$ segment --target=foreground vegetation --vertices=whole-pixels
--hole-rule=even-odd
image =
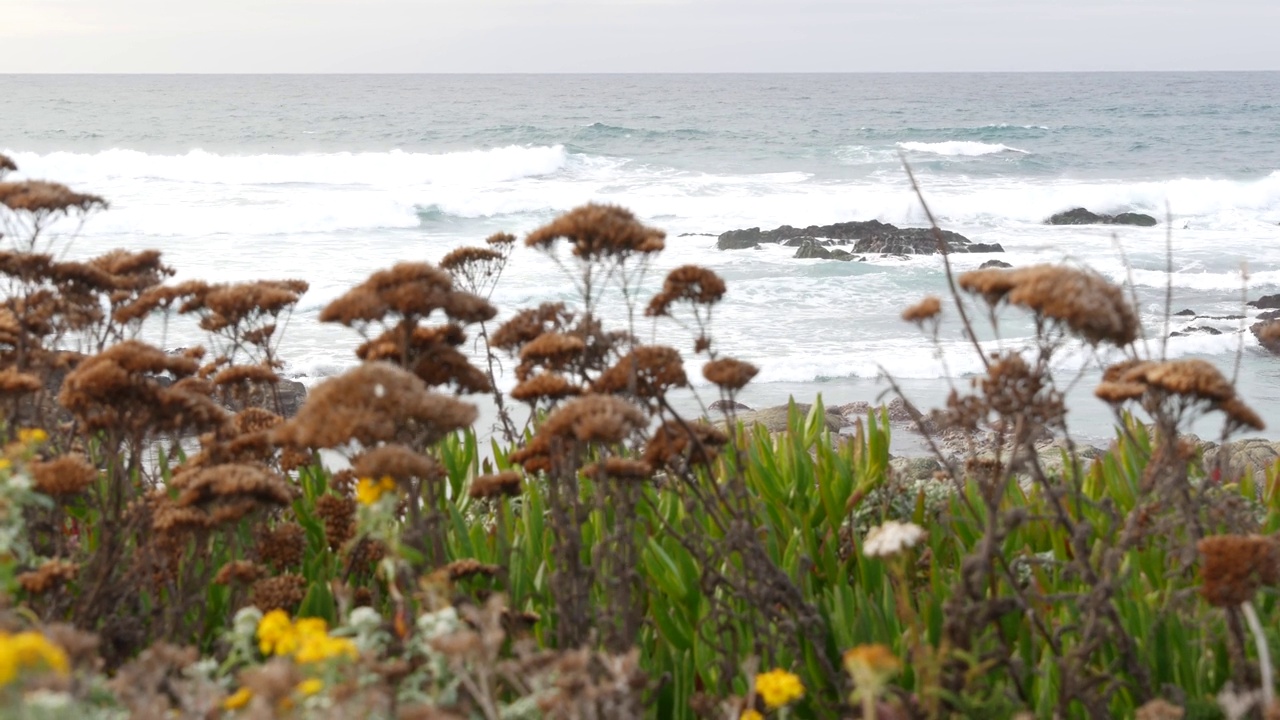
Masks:
[[[712,312],[727,290],[715,273],[689,265],[670,272],[656,297],[640,297],[644,274],[664,237],[619,208],[586,205],[531,233],[523,243],[558,259],[580,301],[521,310],[499,325],[488,298],[517,242],[507,234],[428,263],[403,263],[376,273],[320,313],[357,331],[359,366],[318,386],[295,417],[281,416],[278,343],[306,282],[170,283],[159,253],[115,251],[84,263],[61,260],[67,229],[107,203],[52,183],[0,181],[0,273],[8,280],[0,321],[0,409],[5,413],[0,478],[0,703],[10,717],[746,718],[1087,717],[1242,717],[1275,711],[1270,650],[1277,643],[1275,585],[1280,578],[1280,491],[1276,475],[1233,477],[1203,465],[1180,431],[1203,412],[1222,414],[1226,434],[1262,424],[1212,365],[1151,355],[1125,293],[1085,269],[1053,265],[952,275],[953,298],[927,298],[903,315],[935,340],[945,318],[973,333],[973,318],[1030,312],[1038,330],[1033,344],[994,352],[974,344],[987,369],[919,425],[926,437],[967,447],[959,458],[940,452],[934,480],[911,483],[890,470],[887,416],[872,412],[850,437],[831,437],[820,402],[781,434],[676,415],[667,395],[690,385],[679,350],[640,341],[641,324],[686,339],[726,408],[756,372],[716,347]],[[1038,453],[1046,437],[1070,437],[1053,357],[1078,346],[1115,353],[1096,394],[1117,408],[1116,440],[1105,455],[1086,462],[1068,441],[1058,459]],[[190,320],[209,334],[207,346],[169,353],[140,341],[149,325]],[[493,393],[501,424],[489,454],[477,447],[470,393]],[[602,295],[622,296],[629,313],[615,325],[596,312]],[[346,453],[351,469],[328,471],[318,461],[321,448]],[[487,359],[477,368],[459,348],[477,338]],[[519,383],[504,394],[495,379],[504,360]]]

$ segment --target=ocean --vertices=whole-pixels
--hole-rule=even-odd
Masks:
[[[1261,349],[1239,319],[1203,319],[1243,314],[1242,299],[1280,292],[1280,73],[1040,74],[289,76],[0,76],[0,151],[17,160],[23,177],[50,179],[107,197],[112,206],[81,227],[68,255],[81,258],[117,248],[159,248],[184,279],[304,278],[312,284],[284,338],[285,373],[311,384],[354,364],[355,332],[317,322],[320,308],[373,271],[403,260],[430,261],[499,230],[521,234],[588,200],[623,205],[669,235],[648,284],[656,289],[667,269],[691,262],[714,269],[730,286],[711,326],[718,348],[762,368],[740,399],[756,407],[822,396],[829,405],[880,397],[890,373],[921,406],[930,406],[980,366],[953,313],[943,327],[940,355],[899,313],[924,295],[946,291],[940,256],[871,258],[866,262],[795,259],[794,248],[718,251],[715,237],[726,230],[876,219],[905,227],[927,224],[901,165],[910,163],[941,226],[979,242],[999,242],[1007,253],[951,256],[961,272],[994,257],[1016,265],[1055,261],[1085,263],[1119,283],[1131,276],[1154,354],[1164,333],[1166,238],[1172,234],[1174,307],[1202,317],[1173,317],[1169,331],[1205,328],[1168,341],[1169,355],[1204,357],[1231,375],[1239,355],[1240,391],[1273,429],[1280,426],[1280,359]],[[544,301],[573,300],[572,284],[548,258],[520,247],[492,299],[505,313]],[[1062,355],[1060,377],[1071,386],[1072,427],[1085,438],[1106,439],[1113,425],[1109,410],[1091,397],[1097,357],[1083,349]],[[1045,226],[1048,215],[1079,206],[1098,212],[1142,211],[1161,219],[1158,227]],[[1010,311],[988,347],[1017,347],[1032,331],[1022,314]],[[672,324],[638,326],[641,336],[691,351],[691,335]],[[194,327],[175,320],[153,342],[174,346],[199,339]],[[715,399],[694,365],[689,372],[705,402]]]

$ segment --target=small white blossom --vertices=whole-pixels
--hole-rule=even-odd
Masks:
[[[451,606],[438,611],[421,615],[417,620],[417,629],[426,641],[453,632],[459,628],[460,624],[456,610]]]
[[[250,605],[241,609],[235,614],[232,626],[234,635],[252,640],[256,634],[257,628],[263,617],[263,613],[257,607]]]
[[[890,520],[870,531],[863,542],[862,553],[868,557],[885,557],[893,555],[916,545],[925,537],[925,531],[918,525]]]

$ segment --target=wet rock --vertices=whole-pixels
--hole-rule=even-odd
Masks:
[[[724,232],[717,240],[717,248],[724,250],[749,248],[771,243],[789,243],[806,239],[834,241],[838,244],[853,244],[853,253],[934,254],[938,252],[937,238],[932,228],[899,228],[893,225],[873,220],[838,223],[831,225],[800,228],[784,225],[769,231],[762,231],[758,227]],[[973,243],[963,236],[950,231],[939,231],[950,252],[1004,252],[999,244]]]
[[[979,269],[986,269],[993,268],[1008,269],[1013,267],[1012,264],[996,259],[992,259],[980,264]]]
[[[1198,326],[1187,328],[1181,331],[1175,331],[1170,333],[1170,337],[1183,337],[1197,334],[1216,335],[1222,335],[1221,331],[1215,328],[1208,326]]]
[[[1248,302],[1248,306],[1260,309],[1275,309],[1280,308],[1280,293],[1264,296],[1257,300]]]
[[[1176,316],[1190,317],[1194,317],[1197,315],[1196,311],[1189,309],[1184,309],[1173,314]]]
[[[1128,225],[1149,227],[1157,225],[1157,220],[1152,216],[1140,213],[1127,212],[1114,215],[1098,214],[1081,207],[1055,214],[1046,220],[1046,224],[1053,225]]]
[[[756,425],[762,425],[771,433],[782,432],[788,429],[787,423],[789,408],[787,404],[753,411],[746,411],[738,413],[737,418],[745,427],[750,428]],[[833,410],[827,408],[826,415],[826,426],[831,432],[837,433],[842,429],[851,425],[849,421]],[[797,410],[802,417],[808,414],[812,407],[810,404],[796,403]]]
[[[735,401],[727,400],[717,400],[710,404],[708,410],[717,411],[723,414],[728,414],[731,412],[751,411],[752,408],[744,404]]]

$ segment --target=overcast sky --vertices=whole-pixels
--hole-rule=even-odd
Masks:
[[[1280,70],[1280,0],[0,0],[0,72],[726,72],[803,72],[1039,70]]]

